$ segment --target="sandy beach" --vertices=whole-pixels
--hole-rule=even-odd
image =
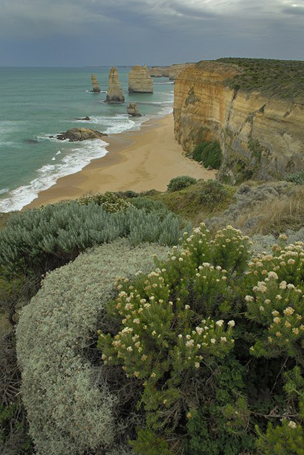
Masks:
[[[174,177],[182,175],[188,175],[196,178],[208,179],[215,178],[215,171],[207,171],[198,163],[186,157],[183,152],[182,148],[176,141],[174,137],[173,115],[171,114],[160,119],[154,120],[149,120],[143,124],[140,131],[132,131],[110,136],[104,139],[109,143],[107,147],[108,152],[106,156],[95,160],[78,173],[61,178],[49,189],[39,193],[38,197],[25,208],[31,208],[68,199],[75,199],[90,192],[94,193],[110,191],[122,191],[131,190],[139,192],[154,189],[161,191],[165,191],[170,180]]]

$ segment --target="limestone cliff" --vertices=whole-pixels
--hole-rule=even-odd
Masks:
[[[123,103],[125,99],[123,93],[122,89],[119,82],[119,76],[116,68],[112,67],[109,74],[109,83],[108,87],[107,96],[105,102],[112,104]]]
[[[98,93],[102,90],[100,90],[99,82],[97,80],[96,76],[93,74],[91,74],[91,80],[93,92]]]
[[[129,74],[128,80],[129,86],[128,91],[131,93],[153,93],[153,80],[150,75],[148,68],[145,66],[135,65],[137,66],[132,67],[131,71]]]
[[[266,95],[258,91],[252,91],[240,90],[238,85],[233,89],[228,86],[227,81],[242,77],[242,69],[235,65],[213,62],[201,62],[184,70],[177,79],[175,83],[174,117],[176,139],[186,151],[191,152],[195,145],[203,141],[219,141],[223,154],[223,162],[219,172],[219,179],[235,182],[250,178],[259,179],[274,179],[282,177],[286,173],[296,172],[304,169],[304,103],[300,100],[290,100]]]
[[[163,66],[159,67],[151,67],[149,71],[150,71],[150,76],[153,77],[169,77],[169,71],[170,67],[168,66]]]
[[[188,67],[189,66],[194,64],[192,63],[184,63],[180,64],[174,64],[170,66],[152,67],[150,69],[150,73],[151,77],[169,77],[170,80],[176,80],[176,79],[180,73]]]

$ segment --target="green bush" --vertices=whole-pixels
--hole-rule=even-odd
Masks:
[[[119,401],[118,393],[119,387],[126,388],[126,383],[119,384],[111,391],[110,382],[106,368],[99,370],[91,365],[88,358],[88,349],[94,342],[94,337],[98,323],[108,327],[104,306],[106,301],[115,294],[114,283],[118,276],[131,276],[139,269],[146,271],[153,267],[152,252],[165,256],[166,248],[155,245],[147,245],[131,249],[126,239],[98,247],[81,255],[73,262],[48,274],[42,284],[42,288],[27,306],[23,309],[17,329],[17,347],[18,359],[22,372],[22,395],[30,424],[30,433],[33,438],[37,455],[76,455],[102,447],[108,451],[125,439],[127,418],[123,421],[120,414],[123,410],[123,406]]]
[[[219,142],[202,142],[196,146],[193,152],[193,159],[199,162],[203,162],[204,167],[206,168],[209,166],[215,169],[219,169],[221,165],[222,159],[222,154]]]
[[[169,213],[169,209],[167,207],[163,202],[156,200],[154,200],[148,197],[138,197],[132,201],[132,203],[137,209],[141,210],[145,210],[145,212],[150,213],[152,212],[155,213],[162,219]]]
[[[264,455],[304,455],[304,431],[302,426],[290,420],[290,421],[285,420],[282,425],[274,428],[270,423],[267,429],[266,435],[259,435],[261,436],[258,442],[258,447]]]
[[[100,330],[98,345],[105,365],[120,366],[128,379],[137,381],[142,391],[137,406],[145,418],[133,447],[141,447],[145,440],[154,439],[174,453],[188,453],[192,455],[236,455],[240,453],[258,453],[256,426],[260,435],[258,444],[272,447],[271,436],[267,429],[269,423],[279,432],[282,419],[287,419],[291,430],[299,426],[297,438],[301,442],[304,405],[304,326],[303,322],[304,260],[303,243],[275,246],[273,254],[263,254],[250,260],[248,239],[231,227],[217,232],[214,238],[203,224],[189,236],[185,234],[179,248],[175,246],[167,261],[158,260],[156,269],[147,275],[141,273],[131,282],[120,281],[118,285],[119,296],[107,304],[109,314],[117,328],[111,331]],[[286,449],[283,455],[291,453]]]
[[[204,183],[200,196],[200,202],[208,208],[212,208],[217,204],[224,202],[228,199],[229,195],[223,184],[216,180],[209,180]]]
[[[291,174],[288,175],[285,180],[291,182],[295,183],[299,185],[304,185],[304,171],[300,172]]]
[[[87,205],[81,205],[76,202],[45,206],[43,209],[33,209],[11,216],[5,229],[0,232],[0,266],[5,274],[31,275],[40,276],[46,272],[73,260],[81,252],[95,245],[110,242],[120,237],[127,237],[133,246],[143,242],[154,242],[171,245],[175,244],[180,235],[179,221],[176,215],[169,213],[160,219],[155,212],[151,213],[131,207],[126,210],[111,214],[95,203],[91,203]]]
[[[170,180],[169,184],[167,186],[167,191],[171,192],[178,191],[196,183],[198,181],[194,178],[189,176],[178,176],[180,177],[176,177]]]

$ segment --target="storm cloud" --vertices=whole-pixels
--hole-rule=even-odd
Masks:
[[[26,66],[46,66],[125,65],[138,63],[157,64],[167,64],[228,56],[240,56],[304,60],[304,1],[293,2],[289,0],[209,0],[117,0],[109,4],[109,0],[0,0],[1,11],[0,18],[0,65]]]

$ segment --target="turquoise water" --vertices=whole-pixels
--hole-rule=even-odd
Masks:
[[[39,192],[52,186],[59,177],[78,172],[92,160],[103,156],[107,153],[105,141],[97,140],[78,143],[63,142],[48,137],[71,128],[85,126],[109,134],[114,134],[133,129],[139,129],[142,123],[150,118],[164,115],[172,111],[174,85],[165,78],[154,79],[154,94],[127,94],[129,67],[117,68],[126,100],[124,104],[116,105],[109,105],[104,102],[108,85],[109,67],[97,68],[0,68],[0,212],[19,210],[36,198]],[[143,117],[135,119],[126,114],[127,102],[136,101]],[[95,94],[91,92],[90,73],[95,73],[103,93]],[[92,121],[77,121],[75,118],[89,116]]]

